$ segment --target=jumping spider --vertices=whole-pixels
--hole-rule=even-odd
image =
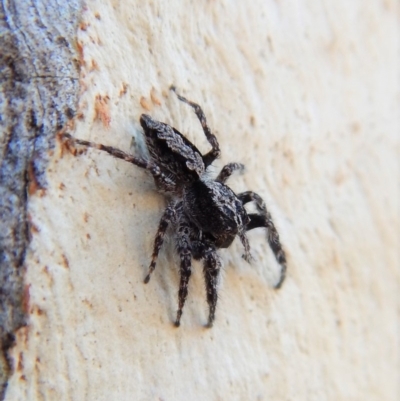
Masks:
[[[205,135],[212,148],[205,156],[186,138],[174,128],[164,123],[157,121],[143,113],[139,119],[144,131],[146,145],[150,155],[149,160],[133,156],[113,147],[73,138],[68,134],[63,134],[67,145],[77,144],[101,150],[149,171],[153,176],[157,189],[168,195],[169,203],[161,218],[155,239],[153,252],[149,270],[144,282],[148,283],[155,268],[158,255],[163,243],[168,226],[173,226],[176,238],[176,248],[180,258],[180,271],[179,304],[175,324],[179,326],[183,308],[188,294],[188,284],[191,273],[191,259],[203,260],[203,271],[209,308],[208,327],[212,326],[214,320],[217,301],[217,286],[221,265],[217,250],[229,247],[237,235],[244,246],[244,259],[250,262],[251,256],[249,243],[245,232],[262,226],[267,229],[267,240],[281,268],[280,279],[274,288],[280,288],[285,278],[286,268],[286,258],[280,242],[278,233],[266,208],[265,204],[259,195],[251,191],[236,194],[224,183],[235,170],[243,170],[244,166],[239,163],[230,163],[223,167],[216,179],[208,178],[207,169],[221,154],[217,139],[212,133],[207,124],[205,115],[199,105],[190,101],[176,93],[175,87],[170,87],[177,95],[178,99],[192,107],[202,126]],[[257,213],[247,213],[243,206],[250,202],[255,202]]]

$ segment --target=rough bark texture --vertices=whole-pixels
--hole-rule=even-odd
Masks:
[[[246,174],[231,177],[229,183],[235,191],[255,190],[266,200],[288,254],[288,278],[279,292],[271,289],[279,270],[260,230],[249,235],[255,261],[252,266],[243,261],[240,243],[220,252],[225,265],[215,323],[211,331],[204,328],[207,312],[200,265],[195,264],[180,329],[172,327],[177,304],[178,276],[172,241],[165,248],[149,285],[143,284],[159,219],[165,205],[163,197],[155,192],[151,178],[137,168],[93,150],[76,158],[57,147],[46,170],[47,190],[41,197],[38,192],[29,198],[28,211],[34,228],[25,263],[26,307],[29,325],[18,330],[10,355],[15,368],[8,385],[6,400],[272,400],[321,401],[396,400],[398,373],[398,294],[399,290],[396,175],[399,153],[397,24],[396,2],[391,0],[283,1],[129,1],[111,2],[88,0],[77,37],[81,56],[81,91],[73,135],[128,150],[133,137],[139,146],[139,115],[145,112],[178,128],[205,153],[209,148],[194,113],[167,91],[173,83],[182,94],[201,104],[220,143],[223,158],[215,165],[215,174],[226,162],[237,161],[246,164]]]
[[[30,234],[29,217],[27,210],[28,195],[46,187],[46,168],[50,153],[54,146],[56,133],[76,111],[79,78],[74,38],[76,32],[79,13],[79,1],[58,2],[54,1],[11,1],[3,0],[0,5],[0,199],[0,337],[2,352],[0,359],[0,398],[2,399],[11,366],[7,358],[7,351],[14,342],[14,332],[26,323],[26,315],[27,289],[24,283],[24,262]]]

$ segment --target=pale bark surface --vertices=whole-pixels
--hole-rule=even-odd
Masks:
[[[178,272],[171,239],[149,284],[143,284],[152,249],[154,235],[165,203],[163,197],[155,192],[151,177],[133,166],[94,150],[75,157],[56,148],[47,170],[47,191],[29,198],[32,238],[26,260],[25,284],[29,290],[28,325],[17,332],[15,345],[9,353],[14,365],[5,400],[368,400],[396,400],[398,372],[398,245],[397,183],[399,147],[398,136],[397,13],[395,0],[275,2],[262,0],[249,2],[86,2],[76,42],[81,55],[81,95],[71,135],[130,150],[132,139],[140,145],[139,115],[144,112],[179,129],[204,152],[210,148],[193,113],[167,90],[174,83],[182,94],[201,104],[223,150],[214,173],[230,160],[246,164],[246,174],[233,176],[228,183],[236,191],[251,189],[263,196],[273,216],[288,254],[288,278],[279,292],[272,289],[279,270],[260,230],[249,234],[255,260],[251,266],[241,259],[242,249],[238,240],[230,249],[221,251],[224,267],[215,326],[205,330],[207,311],[200,265],[195,263],[188,299],[179,330],[172,325],[177,305]]]

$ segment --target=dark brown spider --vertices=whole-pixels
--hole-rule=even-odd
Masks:
[[[165,193],[170,200],[161,218],[155,239],[153,252],[149,270],[144,282],[148,283],[155,268],[159,252],[162,246],[167,228],[171,225],[176,232],[176,248],[180,258],[180,271],[179,304],[175,324],[179,326],[183,308],[188,294],[188,284],[191,273],[191,259],[203,260],[203,271],[209,308],[208,327],[212,326],[214,320],[217,301],[217,287],[221,264],[217,249],[229,247],[237,235],[241,239],[245,252],[243,256],[249,262],[251,258],[250,248],[246,232],[255,228],[262,227],[266,228],[268,242],[281,268],[280,279],[274,288],[280,288],[285,278],[286,270],[286,258],[276,229],[261,197],[253,191],[247,191],[236,195],[225,183],[235,170],[242,170],[244,166],[238,163],[230,163],[223,167],[216,179],[210,179],[205,170],[220,156],[219,143],[208,127],[205,116],[200,106],[177,94],[179,99],[192,107],[201,123],[203,130],[212,149],[204,155],[187,139],[173,127],[153,119],[144,113],[139,119],[144,131],[146,145],[150,155],[149,160],[133,156],[113,147],[73,138],[68,134],[63,134],[69,144],[76,144],[101,150],[149,171],[153,176],[157,189]],[[257,213],[248,213],[243,206],[250,202],[255,202]]]

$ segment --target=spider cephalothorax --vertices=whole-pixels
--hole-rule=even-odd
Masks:
[[[192,107],[201,123],[203,130],[212,149],[204,155],[187,139],[173,127],[155,120],[144,114],[140,117],[140,122],[143,127],[146,145],[150,156],[149,160],[132,156],[115,148],[73,138],[68,134],[63,134],[69,144],[77,144],[98,149],[145,169],[151,173],[158,189],[167,194],[170,201],[161,218],[155,240],[149,271],[144,282],[149,283],[150,277],[156,266],[156,262],[168,227],[172,226],[175,231],[176,241],[176,248],[180,258],[180,273],[179,304],[175,325],[179,326],[184,304],[187,297],[192,258],[203,261],[203,267],[209,311],[208,326],[212,326],[214,320],[217,301],[217,285],[221,265],[217,250],[229,247],[238,235],[245,249],[243,256],[248,262],[251,258],[250,249],[246,234],[249,230],[260,227],[266,228],[268,242],[281,266],[281,276],[275,288],[279,288],[284,281],[286,270],[286,257],[279,240],[279,236],[265,205],[260,196],[250,191],[236,194],[224,183],[235,170],[243,170],[243,164],[233,163],[225,165],[215,180],[210,179],[206,170],[220,154],[218,141],[208,127],[205,116],[200,106],[177,94],[179,99]],[[251,201],[255,202],[257,213],[247,213],[243,205]]]

